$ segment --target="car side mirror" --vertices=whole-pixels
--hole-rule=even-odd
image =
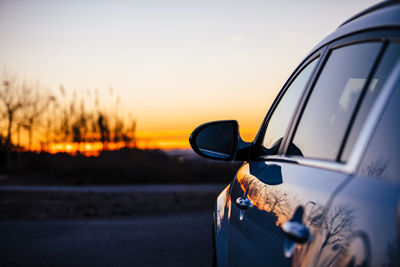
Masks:
[[[233,120],[227,120],[223,121],[218,121],[206,123],[196,128],[192,133],[189,139],[190,144],[193,150],[202,157],[218,160],[246,160],[237,158],[238,150],[250,145],[250,143],[246,143],[241,140],[239,133],[239,126],[237,121]]]

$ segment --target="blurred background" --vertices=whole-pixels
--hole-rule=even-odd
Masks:
[[[242,139],[252,141],[270,105],[283,84],[297,65],[316,44],[352,15],[378,2],[374,0],[332,1],[305,0],[299,1],[232,0],[228,1],[157,1],[60,1],[48,0],[22,1],[0,0],[0,221],[99,218],[135,218],[142,215],[201,213],[206,222],[219,192],[231,181],[240,163],[215,162],[200,158],[191,151],[188,140],[190,133],[199,125],[212,120],[238,119]],[[13,245],[2,243],[12,256],[19,253]],[[205,254],[211,250],[208,241],[204,241]],[[199,221],[197,214],[186,218]],[[2,231],[10,233],[6,224]],[[14,263],[11,256],[6,263]]]

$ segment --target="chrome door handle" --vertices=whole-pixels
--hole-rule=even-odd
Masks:
[[[253,207],[253,205],[251,201],[246,197],[240,197],[236,199],[236,205],[237,205],[239,209],[243,210],[247,210],[249,207]]]
[[[288,221],[282,225],[282,230],[289,239],[297,243],[302,244],[308,241],[310,237],[310,232],[308,228],[306,226],[299,222],[295,221]]]

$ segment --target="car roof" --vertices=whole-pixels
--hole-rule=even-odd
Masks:
[[[355,15],[347,20],[343,23],[333,32],[316,45],[312,50],[310,54],[329,43],[337,39],[354,33],[377,29],[390,28],[400,28],[400,1],[384,1],[369,8]]]

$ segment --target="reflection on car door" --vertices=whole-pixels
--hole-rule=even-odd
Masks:
[[[237,178],[232,185],[231,197],[233,202],[242,197],[248,198],[254,206],[246,210],[242,220],[240,218],[242,210],[238,206],[232,205],[230,221],[229,257],[235,265],[247,266],[252,264],[257,266],[261,265],[282,266],[291,264],[291,258],[286,258],[284,253],[292,254],[296,244],[291,248],[289,243],[286,252],[283,245],[288,242],[281,230],[281,225],[291,219],[299,206],[304,208],[302,223],[313,233],[317,230],[316,226],[323,213],[323,208],[328,201],[331,193],[336,188],[348,177],[341,173],[288,163],[283,163],[271,161],[258,161],[244,164],[237,173]],[[263,258],[263,262],[258,261]]]

